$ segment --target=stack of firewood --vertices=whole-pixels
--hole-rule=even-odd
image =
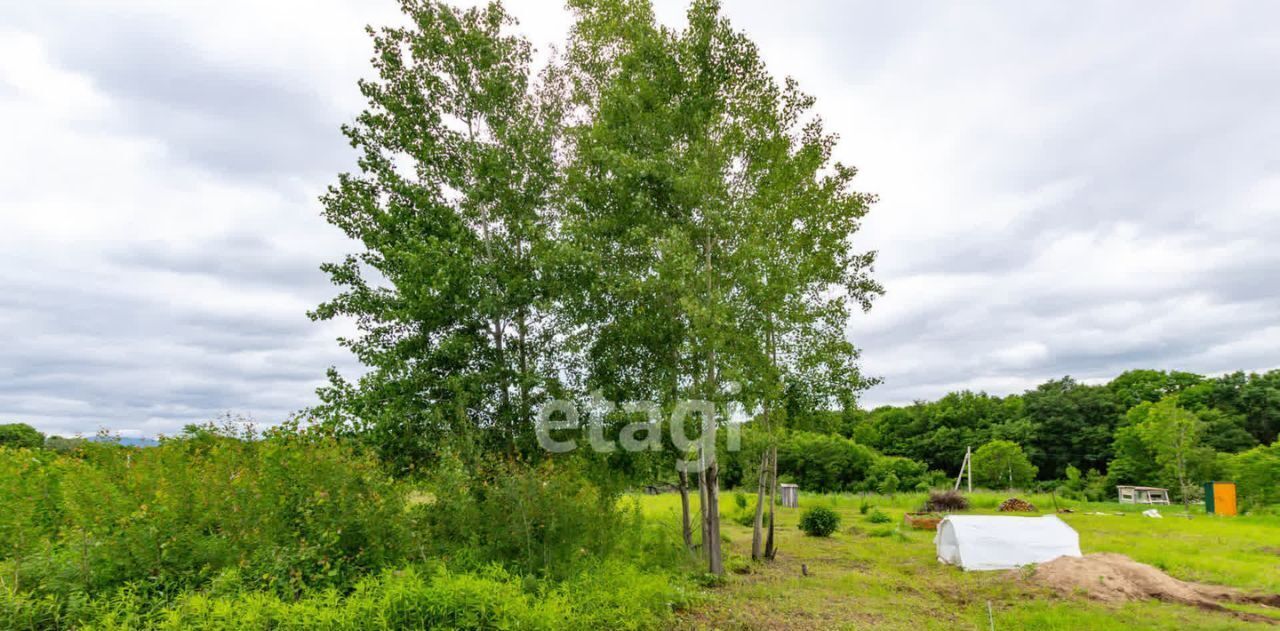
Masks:
[[[1024,500],[1017,498],[1010,498],[1000,504],[998,510],[1001,512],[1037,512],[1035,506]]]

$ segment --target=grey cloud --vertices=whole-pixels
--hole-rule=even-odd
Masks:
[[[1273,289],[1280,272],[1280,190],[1280,165],[1280,82],[1270,80],[1280,62],[1274,31],[1280,12],[1274,3],[978,4],[801,1],[782,11],[770,0],[730,0],[724,10],[757,41],[776,74],[796,75],[842,143],[836,154],[862,169],[857,187],[880,195],[858,245],[880,251],[879,278],[889,290],[868,316],[856,315],[848,328],[868,374],[886,378],[863,398],[867,404],[933,398],[963,386],[1010,394],[1063,374],[1096,381],[1139,366],[1215,372],[1280,366],[1280,298]],[[38,36],[58,65],[87,77],[111,101],[111,116],[77,131],[157,139],[169,152],[151,176],[158,181],[179,168],[232,191],[267,191],[260,222],[194,237],[122,239],[107,246],[77,248],[38,240],[6,256],[0,277],[0,319],[10,327],[0,360],[0,419],[24,419],[50,430],[92,432],[100,425],[157,433],[233,409],[270,422],[310,403],[328,365],[357,371],[332,328],[309,322],[302,312],[333,294],[317,264],[341,254],[318,236],[319,215],[298,210],[353,161],[337,127],[357,113],[340,109],[322,69],[236,62],[236,37],[194,46],[181,26],[147,13],[101,4],[16,3],[0,7],[6,26]],[[295,28],[359,29],[300,11]],[[555,0],[509,4],[518,17],[562,9]],[[342,38],[352,59],[367,59],[369,47]],[[0,82],[0,102],[23,93]],[[96,202],[66,191],[87,213]],[[0,200],[24,196],[20,190],[0,190]],[[315,46],[341,39],[326,31]],[[213,286],[217,301],[198,295]]]
[[[130,109],[125,122],[135,132],[162,138],[178,156],[235,177],[246,178],[289,173],[328,174],[351,164],[351,155],[337,128],[344,120],[336,113],[315,106],[323,100],[290,78],[255,73],[251,70],[220,67],[214,62],[191,55],[178,40],[166,38],[157,33],[145,31],[115,36],[106,46],[80,43],[64,55],[69,67],[90,73],[110,95],[120,99]]]
[[[87,76],[122,108],[115,123],[124,132],[157,138],[167,146],[175,159],[242,180],[302,175],[317,178],[354,166],[354,156],[338,129],[353,113],[341,112],[308,79],[309,73],[284,74],[211,57],[193,47],[175,23],[146,11],[113,9],[109,4],[49,4],[49,15],[36,10],[11,8],[14,21],[40,31],[55,60],[66,68]],[[350,89],[355,93],[354,77]]]
[[[312,253],[290,254],[275,247],[270,241],[255,235],[238,235],[232,234],[196,243],[178,245],[162,242],[142,242],[116,248],[108,255],[112,261],[125,266],[228,279],[249,285],[274,286],[313,293],[328,286],[327,275],[320,271],[317,259]]]

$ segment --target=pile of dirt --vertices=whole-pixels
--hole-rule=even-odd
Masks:
[[[1102,553],[1076,557],[1062,557],[1037,566],[1031,576],[1032,582],[1049,587],[1065,595],[1083,595],[1092,599],[1107,602],[1119,602],[1151,599],[1186,604],[1206,609],[1224,611],[1253,620],[1280,623],[1278,619],[1228,610],[1221,603],[1247,603],[1280,607],[1280,594],[1250,594],[1231,588],[1182,581],[1169,576],[1155,567],[1137,562],[1122,554]]]
[[[1011,498],[1006,500],[998,506],[998,511],[1003,512],[1036,512],[1036,507],[1028,502],[1018,498]]]

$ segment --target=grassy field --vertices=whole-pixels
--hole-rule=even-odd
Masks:
[[[888,523],[875,524],[860,509],[862,495],[801,495],[801,509],[780,509],[778,558],[771,564],[749,563],[751,530],[731,520],[737,512],[732,492],[722,497],[730,580],[710,590],[706,602],[682,614],[680,627],[690,629],[1004,629],[1230,629],[1267,628],[1271,625],[1240,621],[1228,614],[1173,603],[1145,602],[1111,605],[1074,597],[1059,597],[1032,584],[1017,572],[965,572],[936,562],[931,533],[901,528],[903,513],[922,504],[924,495],[868,496],[866,501],[892,518]],[[1176,578],[1280,593],[1280,517],[1221,518],[1197,514],[1191,519],[1176,517],[1182,507],[1163,507],[1164,519],[1146,518],[1129,506],[1057,500],[1059,506],[1077,510],[1061,516],[1080,533],[1083,552],[1118,552],[1163,569]],[[840,530],[829,539],[807,537],[795,527],[804,507],[821,504],[836,509],[843,518]],[[653,517],[678,521],[679,503],[675,494],[640,498],[645,511]],[[975,513],[992,513],[1005,495],[978,492],[970,496]],[[1044,512],[1052,512],[1052,499],[1047,496],[1026,496]],[[1280,612],[1259,607],[1234,608],[1275,617],[1280,624]],[[1124,516],[1083,514],[1093,512],[1125,512]]]

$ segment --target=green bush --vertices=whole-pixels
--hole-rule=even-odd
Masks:
[[[484,563],[497,562],[517,572],[559,578],[574,573],[580,563],[603,559],[621,542],[634,537],[643,520],[637,508],[629,510],[620,504],[618,492],[598,485],[572,467],[547,463],[534,467],[512,464],[497,465],[487,472],[466,474],[458,464],[445,461],[432,484],[435,502],[417,508],[429,536],[424,544],[434,552]]]
[[[821,506],[816,506],[805,510],[801,517],[799,524],[800,529],[808,535],[818,537],[828,537],[839,528],[841,518],[839,514],[832,510]]]
[[[878,509],[874,510],[868,515],[867,520],[871,523],[888,523],[892,521],[891,517],[883,511]]]
[[[35,595],[108,592],[136,580],[170,591],[202,586],[226,568],[239,568],[246,586],[292,594],[314,587],[345,584],[359,575],[399,561],[410,549],[402,487],[386,477],[378,463],[330,440],[281,430],[265,437],[229,435],[208,431],[145,449],[87,442],[69,454],[0,450],[0,556],[12,564],[19,588],[34,590]]]

